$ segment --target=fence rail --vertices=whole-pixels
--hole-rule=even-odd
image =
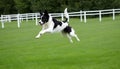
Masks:
[[[115,14],[119,14],[118,13],[120,14],[120,9],[109,9],[105,10],[101,10],[87,11],[82,11],[82,10],[78,12],[69,12],[69,16],[72,17],[77,17],[75,16],[80,17],[80,21],[82,22],[83,20],[85,24],[87,21],[87,16],[93,16],[98,15],[99,16],[99,20],[101,23],[102,19],[102,15],[106,15],[111,14],[112,15],[112,19],[115,20]],[[24,14],[17,14],[5,15],[1,15],[0,19],[2,27],[2,28],[6,27],[4,25],[5,22],[17,21],[17,25],[19,29],[20,27],[20,23],[24,20],[28,21],[30,19],[37,21],[35,22],[37,26],[38,25],[38,21],[40,14],[38,13],[26,13]],[[50,13],[52,17],[61,17],[62,21],[63,20],[63,16],[64,18],[63,13]]]

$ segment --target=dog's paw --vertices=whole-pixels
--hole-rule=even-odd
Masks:
[[[77,39],[77,41],[80,41],[80,39]]]
[[[37,39],[41,37],[38,35],[35,37]]]

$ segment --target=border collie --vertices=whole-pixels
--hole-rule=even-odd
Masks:
[[[73,42],[72,37],[75,37],[77,41],[81,41],[80,40],[76,34],[75,33],[74,29],[70,26],[68,24],[69,20],[69,16],[67,11],[67,7],[64,11],[65,20],[63,21],[59,21],[54,18],[49,14],[48,13],[45,9],[45,12],[44,13],[40,12],[40,19],[39,23],[42,27],[42,29],[35,38],[40,38],[40,36],[46,33],[48,33],[61,32],[63,34],[67,35],[67,36],[72,44]]]

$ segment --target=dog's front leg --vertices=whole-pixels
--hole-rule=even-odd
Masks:
[[[37,38],[38,38],[45,33],[49,32],[53,32],[52,31],[51,29],[43,29],[45,30],[41,30],[36,37]]]
[[[41,35],[45,33],[52,33],[52,30],[53,29],[50,28],[40,31],[40,35]]]
[[[46,32],[45,30],[41,30],[36,37],[36,38],[40,38],[40,36]]]
[[[41,33],[44,29],[45,31],[46,26],[44,25],[43,24],[42,29],[35,38],[39,38],[41,35]]]
[[[41,30],[35,38],[38,38],[42,35],[40,34],[42,30]]]

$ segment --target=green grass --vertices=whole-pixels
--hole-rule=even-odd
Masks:
[[[73,38],[74,43],[73,44],[69,42],[69,40],[65,37],[58,33],[52,34],[47,34],[43,35],[40,39],[35,39],[36,34],[37,35],[41,28],[41,26],[37,26],[35,25],[35,21],[27,21],[29,22],[23,21],[21,24],[21,28],[18,29],[17,27],[17,23],[16,21],[9,23],[5,23],[5,27],[4,29],[0,28],[0,69],[120,69],[120,16],[117,16],[115,21],[113,21],[111,17],[103,18],[101,23],[99,22],[97,18],[87,19],[87,23],[85,24],[84,22],[80,22],[80,20],[76,18],[70,19],[70,24],[75,30],[77,34],[81,40],[82,41],[78,42]],[[0,26],[1,28],[1,24]]]

